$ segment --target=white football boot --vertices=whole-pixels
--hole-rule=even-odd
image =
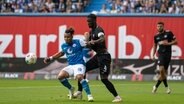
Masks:
[[[93,96],[92,95],[88,95],[88,102],[93,102],[94,100]]]
[[[153,86],[152,93],[156,93],[157,89],[156,86]]]
[[[78,91],[73,94],[73,98],[76,98],[82,100],[82,92],[80,91]]]
[[[169,94],[171,93],[171,89],[168,87],[166,87],[166,93]]]
[[[117,102],[121,102],[122,100],[120,96],[116,96],[112,102],[116,103]]]

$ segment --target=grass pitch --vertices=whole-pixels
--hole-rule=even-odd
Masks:
[[[100,81],[90,80],[89,84],[93,95],[95,100],[94,102],[87,102],[87,98],[84,92],[83,93],[83,100],[70,100],[67,98],[68,90],[64,87],[62,86],[58,80],[2,80],[1,78],[0,83],[0,104],[85,104],[89,103],[94,104],[112,104],[113,97],[110,92],[108,92],[104,85]],[[156,94],[151,94],[152,86],[156,83],[154,82],[136,82],[116,81],[112,81],[118,92],[122,97],[124,101],[118,104],[184,104],[184,82],[169,82],[169,84],[172,90],[172,94],[166,94],[165,91],[163,84],[161,84]],[[77,89],[77,81],[73,80],[70,80],[71,84],[73,84]]]

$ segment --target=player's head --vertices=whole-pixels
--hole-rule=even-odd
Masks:
[[[70,28],[68,28],[65,30],[64,39],[66,43],[70,44],[71,43],[73,38],[74,30],[71,26]]]
[[[163,32],[164,30],[164,23],[162,22],[158,22],[157,25],[157,31],[159,32]]]
[[[95,14],[90,14],[87,16],[87,20],[89,28],[96,28],[96,20],[97,18]]]

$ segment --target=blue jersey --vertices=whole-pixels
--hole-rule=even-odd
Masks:
[[[72,42],[72,44],[63,43],[61,46],[63,52],[66,54],[67,60],[70,66],[71,65],[80,64],[84,64],[85,66],[85,63],[83,59],[83,53],[82,55],[83,51],[83,48],[85,45],[84,41],[75,39],[73,39]]]
[[[83,48],[83,56],[87,58],[90,58],[91,56],[90,51],[92,50],[89,48]]]

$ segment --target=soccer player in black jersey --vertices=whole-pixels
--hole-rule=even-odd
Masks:
[[[157,62],[159,66],[158,74],[159,73],[157,84],[153,86],[153,88],[152,93],[156,93],[157,89],[159,86],[161,82],[163,82],[165,87],[166,87],[166,93],[170,94],[171,92],[171,91],[168,85],[167,80],[167,71],[171,58],[172,51],[171,46],[178,43],[177,42],[177,41],[174,35],[171,31],[167,30],[164,29],[164,23],[162,22],[158,22],[157,25],[157,29],[158,33],[154,36],[154,40],[153,51],[151,57],[152,60],[155,60],[155,56],[154,58],[157,48],[157,46],[159,46],[158,51],[158,62]]]
[[[118,94],[113,84],[108,80],[108,76],[110,72],[111,60],[111,56],[107,50],[105,42],[105,34],[103,29],[99,26],[97,24],[96,20],[97,18],[95,14],[89,14],[87,17],[87,22],[90,29],[91,29],[90,32],[85,34],[87,38],[86,41],[87,41],[87,45],[91,47],[90,48],[96,52],[96,55],[92,57],[88,62],[87,60],[86,67],[86,72],[87,72],[94,69],[99,68],[100,70],[100,74],[101,80],[106,87],[113,95],[115,97],[113,101],[111,102],[121,102],[122,100],[120,96]],[[79,81],[78,83],[79,88],[78,91],[73,95],[76,96],[81,96],[82,92],[82,87]]]

